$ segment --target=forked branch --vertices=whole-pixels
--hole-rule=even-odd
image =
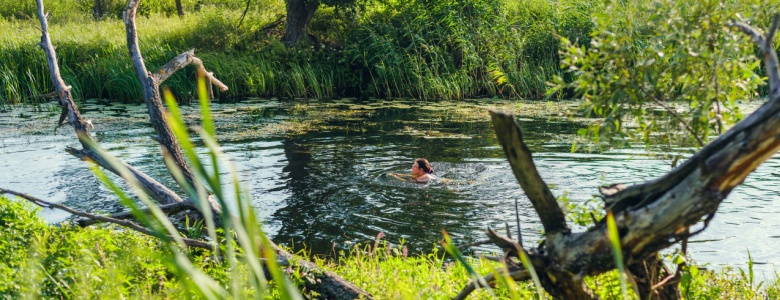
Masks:
[[[763,56],[763,60],[766,65],[767,75],[769,79],[770,92],[769,99],[774,99],[780,96],[780,70],[778,64],[778,60],[776,52],[774,51],[773,40],[780,25],[780,14],[775,14],[772,24],[766,35],[764,35],[755,28],[745,23],[737,21],[731,21],[728,25],[736,28],[751,37],[752,40],[761,50]]]
[[[42,0],[37,0],[38,15],[40,20],[42,35],[40,46],[44,50],[48,65],[51,79],[59,98],[60,105],[62,106],[63,112],[59,123],[66,121],[73,125],[83,149],[68,148],[66,151],[82,160],[90,160],[104,168],[118,175],[119,175],[104,158],[94,148],[95,143],[91,136],[89,123],[83,120],[79,111],[72,97],[69,86],[67,86],[61,76],[58,64],[58,60],[48,30],[47,16],[44,12],[44,8]],[[120,163],[126,166],[131,172],[144,191],[161,204],[168,204],[182,202],[182,199],[176,194],[152,178],[141,172],[120,161]]]
[[[228,90],[228,87],[216,78],[214,77],[212,72],[208,72],[204,66],[202,61],[194,55],[194,48],[177,56],[163,66],[153,75],[155,83],[158,86],[179,70],[191,64],[197,68],[199,74],[203,75],[209,83],[209,87],[213,85],[217,86],[223,92]],[[210,92],[209,96],[213,99],[213,93]],[[211,91],[210,87],[208,91]]]
[[[179,144],[170,126],[165,118],[166,112],[162,104],[159,88],[159,83],[167,78],[176,71],[189,64],[194,63],[202,68],[202,62],[194,56],[194,51],[188,51],[178,56],[162,68],[158,74],[151,74],[146,68],[138,43],[136,20],[137,11],[140,0],[129,0],[128,4],[123,13],[128,50],[138,79],[141,84],[144,98],[150,118],[150,122],[157,133],[168,170],[171,175],[179,173],[183,176],[184,180],[181,184],[184,190],[194,189],[208,191],[195,176],[185,159]],[[210,206],[215,216],[221,214],[221,208],[211,193],[207,191]],[[226,86],[211,76],[210,82],[221,84],[220,88],[226,89]]]

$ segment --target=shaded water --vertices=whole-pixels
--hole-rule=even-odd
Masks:
[[[567,103],[481,102],[454,102],[376,101],[361,103],[346,100],[325,102],[253,100],[237,104],[215,104],[215,116],[221,144],[240,170],[244,184],[251,189],[254,206],[266,223],[264,228],[277,242],[323,254],[361,242],[371,241],[381,231],[392,244],[402,239],[414,252],[424,252],[435,246],[445,228],[458,243],[483,239],[482,229],[487,226],[503,228],[505,223],[515,224],[514,200],[518,199],[524,237],[529,245],[538,240],[541,227],[529,202],[516,182],[496,140],[485,108],[496,108],[516,112],[542,177],[552,186],[554,195],[566,194],[572,202],[595,206],[596,186],[607,183],[633,183],[655,178],[669,171],[670,161],[646,155],[643,150],[625,150],[594,154],[569,152],[573,133],[583,125],[557,115],[566,110]],[[123,210],[96,181],[83,164],[64,152],[64,146],[77,146],[71,128],[61,128],[58,134],[51,133],[58,113],[33,113],[15,110],[0,113],[0,186],[83,209],[113,212]],[[780,218],[774,217],[780,197],[780,159],[775,157],[764,164],[725,200],[708,230],[693,239],[690,250],[695,260],[721,265],[745,266],[749,249],[760,273],[771,276],[780,260],[775,250],[780,246]],[[171,181],[159,159],[159,150],[148,137],[154,132],[147,124],[143,107],[130,105],[101,106],[87,103],[84,108],[85,118],[94,118],[97,139],[108,151],[172,187]],[[386,176],[388,172],[408,172],[415,157],[426,157],[432,162],[437,176],[448,180],[425,184],[406,183]],[[64,220],[68,215],[44,210],[43,215],[52,222]],[[191,122],[197,123],[195,107],[187,107]]]

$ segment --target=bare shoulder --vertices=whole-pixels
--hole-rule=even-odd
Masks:
[[[438,178],[434,175],[430,174],[426,174],[424,175],[423,175],[414,179],[417,182],[424,183]]]

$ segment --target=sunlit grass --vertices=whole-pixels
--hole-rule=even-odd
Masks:
[[[252,8],[242,26],[235,28],[242,12],[241,7],[226,4],[204,5],[180,18],[172,14],[168,5],[151,1],[149,9],[138,19],[140,46],[149,69],[154,70],[176,54],[194,48],[209,70],[229,86],[229,91],[218,96],[224,98],[244,97],[327,98],[348,96],[411,97],[422,99],[461,99],[486,96],[541,98],[547,88],[545,84],[553,75],[561,75],[558,69],[557,38],[549,32],[558,31],[575,41],[577,36],[586,37],[591,28],[587,16],[592,6],[579,0],[562,1],[558,6],[535,0],[527,5],[489,0],[473,1],[473,13],[447,16],[452,7],[445,3],[435,5],[428,10],[423,2],[389,2],[369,6],[357,16],[347,17],[332,9],[324,8],[315,15],[311,30],[314,34],[332,38],[323,50],[310,47],[288,50],[278,41],[278,36],[267,36],[259,29],[284,14],[284,6],[274,1],[261,1]],[[63,77],[73,86],[76,99],[104,98],[112,101],[141,102],[140,88],[135,80],[125,46],[124,28],[120,19],[110,16],[95,22],[88,17],[87,6],[65,1],[59,6],[52,6],[51,35],[60,55]],[[0,18],[0,26],[7,29],[0,34],[0,104],[29,103],[38,95],[50,92],[50,85],[44,72],[43,54],[35,45],[40,39],[33,19]],[[194,73],[190,71],[172,77],[165,83],[179,99],[194,99],[192,80]],[[55,18],[69,7],[75,11],[67,17]],[[392,27],[394,23],[409,24],[406,28]],[[354,18],[354,23],[344,23],[344,18]],[[484,14],[495,10],[499,15]]]

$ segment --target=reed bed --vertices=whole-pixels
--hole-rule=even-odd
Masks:
[[[177,18],[171,1],[146,0],[139,19],[140,44],[148,67],[154,69],[181,52],[194,48],[207,67],[229,86],[229,91],[216,95],[223,99],[250,97],[312,98],[363,97],[411,97],[419,99],[456,99],[490,97],[539,99],[546,96],[548,84],[555,75],[571,81],[571,74],[560,69],[559,36],[588,48],[594,27],[593,17],[606,14],[614,16],[616,25],[633,15],[619,11],[630,7],[586,0],[529,1],[467,0],[430,1],[389,1],[373,2],[354,10],[339,10],[327,7],[320,7],[311,23],[310,32],[322,41],[288,50],[279,40],[284,27],[263,28],[285,14],[284,3],[277,1],[258,1],[238,27],[244,2],[227,0],[211,1],[209,5],[183,0],[187,15]],[[75,0],[63,0],[49,6],[52,14],[51,33],[60,56],[64,78],[73,84],[76,99],[100,98],[124,102],[142,102],[139,84],[135,80],[125,46],[123,25],[117,14],[123,0],[104,1],[111,12],[98,20],[92,20],[90,6]],[[0,38],[0,104],[35,103],[42,101],[39,96],[51,91],[43,55],[36,45],[40,38],[26,3],[9,0],[0,0]],[[194,71],[178,74],[165,83],[180,100],[192,99]],[[640,48],[644,42],[639,25],[622,30],[638,30],[633,43]],[[758,8],[736,1],[723,5],[742,5],[747,13]],[[565,90],[558,97],[568,97]]]

